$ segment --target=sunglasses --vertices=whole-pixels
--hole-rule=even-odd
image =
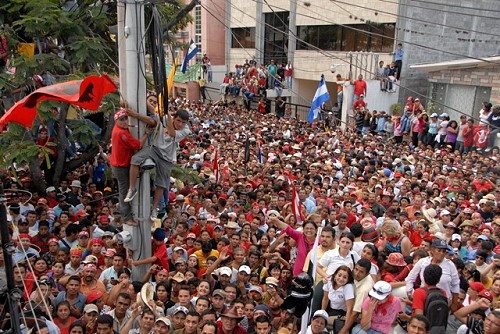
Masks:
[[[128,116],[123,116],[118,119],[120,120],[128,120]]]

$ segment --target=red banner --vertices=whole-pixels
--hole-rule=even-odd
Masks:
[[[26,127],[31,128],[37,112],[37,107],[40,102],[44,100],[51,100],[65,102],[93,111],[97,110],[104,95],[116,91],[116,86],[107,75],[97,76],[93,75],[81,80],[75,80],[56,84],[40,88],[35,91],[16,103],[8,112],[4,114],[0,120],[0,131],[8,122],[13,122],[18,123]]]

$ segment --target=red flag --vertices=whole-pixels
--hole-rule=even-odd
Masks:
[[[292,211],[298,224],[302,225],[305,219],[301,210],[301,204],[297,194],[295,185],[293,183],[292,185]]]
[[[8,122],[13,122],[18,123],[26,127],[31,128],[37,112],[37,107],[40,102],[44,100],[51,100],[65,102],[90,110],[97,110],[104,95],[112,92],[116,90],[116,86],[107,75],[97,76],[93,75],[81,80],[75,80],[56,84],[40,88],[35,91],[16,103],[8,112],[4,114],[0,120],[0,131]]]
[[[217,183],[219,180],[219,172],[218,155],[218,150],[215,151],[215,156],[213,160],[213,172],[215,176]]]

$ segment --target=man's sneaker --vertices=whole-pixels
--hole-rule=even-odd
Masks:
[[[131,202],[137,194],[137,190],[135,189],[129,189],[126,196],[124,200],[124,202]]]
[[[159,209],[157,208],[153,208],[155,209],[152,209],[150,216],[151,221],[155,221],[153,220],[157,219],[159,211]]]

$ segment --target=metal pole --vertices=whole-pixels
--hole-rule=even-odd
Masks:
[[[20,334],[20,320],[18,305],[21,296],[20,292],[16,286],[14,281],[13,268],[14,264],[12,258],[12,254],[15,247],[10,238],[7,219],[6,200],[4,193],[3,185],[0,183],[0,226],[1,242],[3,251],[5,272],[7,281],[8,305],[10,312],[10,318],[13,334]],[[3,308],[7,307],[6,303]]]
[[[120,77],[124,74],[124,85],[121,89],[129,106],[133,108],[143,115],[147,115],[146,104],[145,54],[144,25],[144,0],[125,0],[125,16],[123,20],[123,12],[118,12],[122,17],[118,16],[118,24],[120,27],[120,19],[124,22],[123,33],[124,41],[119,37],[119,56],[123,51],[124,56],[125,66],[120,63]],[[139,226],[135,227],[124,224],[124,231],[128,231],[132,236],[134,247],[132,256],[134,260],[142,259],[151,256],[151,231],[149,219],[150,211],[150,174],[148,170],[141,173],[139,181],[139,191],[137,196],[133,203],[134,212],[139,220]],[[142,265],[132,267],[132,280],[141,280],[148,269],[149,265]],[[135,129],[131,132],[138,137],[142,136],[144,132],[144,127],[135,120],[136,125],[141,125],[132,129]]]

